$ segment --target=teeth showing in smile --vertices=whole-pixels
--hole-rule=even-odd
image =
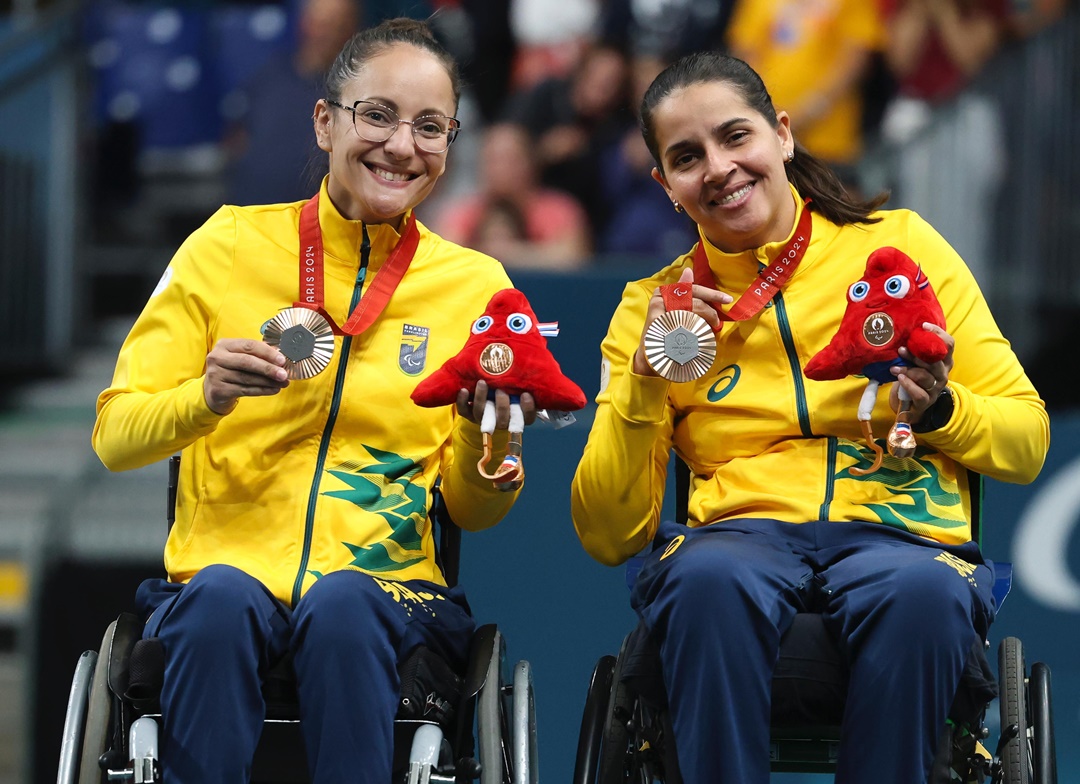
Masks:
[[[393,182],[401,182],[411,179],[411,175],[407,173],[396,173],[385,170],[378,167],[372,166],[371,169],[376,175],[385,180]]]
[[[738,200],[748,193],[752,189],[752,184],[748,184],[742,188],[724,197],[720,201],[720,203],[729,203]]]

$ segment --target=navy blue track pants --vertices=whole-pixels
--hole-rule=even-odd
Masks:
[[[457,668],[463,666],[474,625],[462,592],[423,581],[389,582],[352,570],[332,573],[318,579],[292,611],[271,595],[260,582],[232,566],[216,565],[203,569],[186,585],[149,579],[138,590],[139,610],[150,616],[142,636],[161,638],[167,662],[161,700],[164,726],[161,741],[163,780],[169,784],[243,784],[249,780],[252,757],[260,737],[266,708],[260,686],[265,672],[291,651],[298,687],[302,730],[313,784],[359,783],[387,784],[392,774],[393,726],[401,688],[396,664],[421,643],[428,646]]]
[[[632,589],[632,605],[659,640],[680,768],[686,784],[762,784],[769,780],[769,733],[771,680],[781,638],[798,610],[818,610],[849,666],[850,676],[836,779],[840,784],[925,784],[967,656],[978,635],[985,636],[994,613],[992,596],[993,570],[974,543],[947,547],[880,524],[820,522],[796,524],[745,518],[695,529],[664,522]],[[813,595],[821,606],[806,606]]]

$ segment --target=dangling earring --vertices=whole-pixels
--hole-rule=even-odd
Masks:
[[[681,205],[677,200],[673,200],[673,204],[674,210],[678,213],[683,213],[683,209]]]
[[[793,162],[795,155],[794,149],[791,149],[786,156],[786,162],[789,163]]]

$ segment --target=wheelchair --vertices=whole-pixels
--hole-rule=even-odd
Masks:
[[[1021,640],[1010,636],[999,643],[996,681],[985,653],[989,643],[980,640],[972,647],[932,769],[928,784],[1057,784],[1049,666],[1039,661],[1027,669]],[[572,784],[682,784],[660,665],[659,646],[642,622],[624,640],[617,656],[602,655],[593,670],[586,694]],[[847,683],[841,656],[818,614],[800,611],[782,639],[772,686],[772,716],[770,730],[770,769],[775,772],[829,773],[835,772]],[[999,698],[1000,734],[993,755],[984,745],[991,732],[984,719],[993,698]],[[689,489],[689,469],[680,461],[676,463],[676,510],[686,511]],[[998,563],[998,576],[994,591],[999,608],[1011,584],[1011,565]],[[977,540],[982,479],[973,473],[973,537]]]
[[[420,647],[398,666],[404,683],[412,672],[439,672],[441,677],[416,680],[416,687],[403,691],[394,725],[393,782],[412,784],[463,784],[477,779],[481,784],[538,784],[536,719],[531,667],[525,659],[508,667],[505,640],[495,624],[477,627],[470,644],[465,673],[455,673],[430,650]],[[162,781],[158,755],[159,697],[165,661],[158,640],[141,640],[142,621],[132,613],[122,613],[107,628],[99,649],[85,651],[77,661],[68,698],[56,784],[101,784],[118,781],[139,784]],[[256,784],[305,784],[309,781],[299,725],[295,678],[286,659],[269,673],[262,687],[267,707],[261,739],[252,762],[252,782]],[[450,520],[437,489],[431,515],[438,531],[438,559],[448,584],[457,584],[461,530]],[[175,504],[179,456],[170,459],[167,511],[171,526]]]

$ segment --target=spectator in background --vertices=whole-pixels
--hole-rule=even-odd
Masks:
[[[723,44],[725,31],[736,0],[718,0],[703,3],[699,0],[665,0],[649,3],[636,0],[606,0],[602,5],[598,23],[599,35],[603,40],[616,42],[627,51],[653,53],[670,62],[689,52],[717,49]]]
[[[566,77],[579,61],[591,38],[600,2],[596,0],[504,0],[508,6],[510,26],[517,48],[511,81],[511,90],[518,91],[529,89],[545,79]]]
[[[989,220],[1005,166],[1005,144],[999,111],[993,99],[970,88],[973,81],[1005,40],[1010,15],[1010,0],[879,0],[890,30],[885,57],[898,85],[898,94],[886,109],[881,130],[883,140],[896,149],[893,189],[896,205],[912,209],[934,224],[967,262],[984,289],[989,281]]]
[[[297,27],[297,42],[294,50],[272,58],[258,73],[245,90],[247,109],[226,137],[225,146],[230,159],[227,169],[227,202],[234,204],[277,203],[296,201],[310,197],[326,172],[325,156],[318,155],[312,138],[310,109],[323,95],[323,76],[344,44],[359,27],[362,13],[358,0],[302,0]]]
[[[575,197],[587,212],[592,233],[602,232],[610,214],[601,179],[600,163],[604,149],[621,142],[626,131],[636,125],[627,102],[628,71],[627,60],[622,50],[600,42],[592,42],[570,76],[546,79],[530,89],[510,97],[505,119],[529,129],[535,147],[541,182],[546,186],[564,191]]]
[[[792,127],[796,140],[814,155],[828,164],[848,189],[858,189],[857,165],[863,155],[861,82],[869,71],[872,53],[883,45],[884,31],[877,6],[865,0],[737,0],[726,34],[730,53],[746,61],[767,80],[774,104],[793,118]]]
[[[652,175],[654,162],[639,130],[635,127],[627,130],[621,141],[605,150],[602,159],[602,182],[611,217],[596,242],[598,254],[609,254],[646,256],[653,260],[675,256],[696,240],[696,233],[693,222],[683,214],[675,211],[663,190],[657,187]],[[638,53],[631,60],[630,106],[635,113],[648,86],[668,64],[661,56],[649,53]]]
[[[451,201],[432,223],[445,238],[499,258],[506,267],[556,270],[578,268],[591,256],[590,236],[587,216],[579,203],[569,194],[540,186],[530,137],[525,128],[510,122],[491,125],[485,132],[480,159],[479,188],[474,194]]]
[[[509,5],[505,0],[460,0],[460,7],[467,22],[467,31],[460,38],[464,39],[463,51],[458,55],[464,77],[483,123],[493,122],[500,116],[510,89],[512,71],[518,48],[511,28]]]

